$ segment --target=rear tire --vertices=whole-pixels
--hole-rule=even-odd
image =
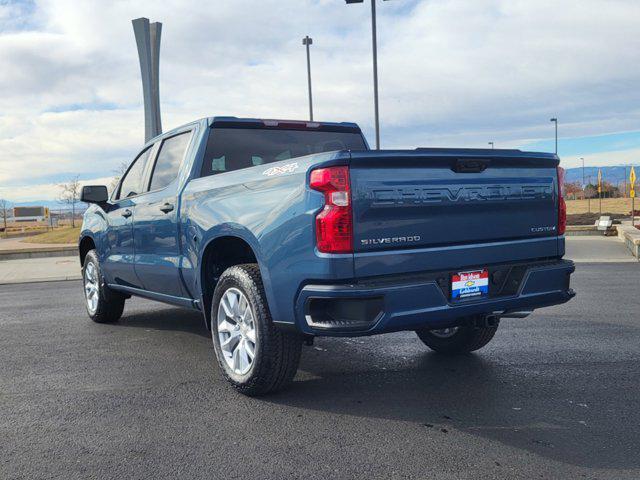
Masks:
[[[417,335],[423,343],[431,349],[438,353],[450,355],[463,354],[478,350],[488,344],[493,338],[497,330],[498,326],[484,326],[465,325],[446,329],[433,330],[425,329],[416,331]]]
[[[124,309],[125,299],[123,295],[108,288],[104,279],[96,250],[94,249],[88,252],[85,257],[82,270],[83,278],[83,284],[86,302],[85,303],[89,317],[96,323],[109,323],[116,322],[122,315]]]
[[[301,336],[294,332],[285,332],[276,328],[272,321],[265,294],[258,264],[244,264],[228,268],[220,277],[215,289],[212,301],[211,318],[211,331],[216,357],[224,377],[240,393],[250,396],[255,396],[277,391],[287,387],[291,382],[297,370],[300,358],[302,342]]]

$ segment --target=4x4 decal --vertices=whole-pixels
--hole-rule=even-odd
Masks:
[[[263,172],[263,175],[270,176],[279,175],[287,173],[291,173],[298,169],[299,166],[297,162],[292,163],[281,166],[275,166],[268,169]]]

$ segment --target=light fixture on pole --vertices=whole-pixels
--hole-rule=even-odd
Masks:
[[[552,118],[551,117],[550,122],[553,122],[555,125],[555,152],[557,156],[558,150],[558,119],[556,118]]]
[[[376,0],[371,0],[372,22],[372,33],[373,55],[373,65],[374,87],[374,101],[375,121],[376,143],[376,149],[380,150],[380,139],[379,116],[378,84],[377,50],[377,37],[376,14]],[[364,0],[345,0],[346,4],[364,3]]]
[[[303,45],[306,46],[307,63],[308,83],[309,108],[310,121],[313,121],[313,112],[312,89],[311,71],[310,58],[310,47],[313,43],[313,39],[307,35],[302,41]]]

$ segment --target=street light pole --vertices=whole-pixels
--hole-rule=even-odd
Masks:
[[[380,150],[380,137],[379,114],[378,76],[377,44],[377,29],[376,6],[376,0],[371,0],[372,30],[373,58],[374,95],[375,126],[376,142],[376,149]],[[346,4],[364,3],[364,0],[345,0]]]
[[[494,149],[494,143],[495,142],[492,141],[488,142],[488,145],[490,145],[492,150]]]
[[[549,120],[555,124],[555,152],[557,156],[558,150],[558,119],[554,117]]]
[[[373,55],[373,65],[374,87],[374,99],[375,119],[376,141],[376,149],[380,150],[380,139],[379,116],[379,107],[378,84],[377,46],[376,4],[376,0],[371,0],[372,12],[372,33]]]
[[[311,71],[310,56],[310,46],[313,42],[312,38],[307,35],[302,41],[306,48],[307,63],[308,83],[309,107],[309,111],[310,121],[313,121],[313,112],[312,89]]]

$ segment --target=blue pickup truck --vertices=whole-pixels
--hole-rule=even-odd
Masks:
[[[95,322],[115,322],[122,316],[125,300],[134,295],[201,311],[211,332],[217,361],[226,379],[240,392],[255,396],[280,389],[290,383],[298,367],[302,344],[318,336],[361,336],[405,330],[415,331],[419,339],[434,351],[452,355],[480,349],[493,338],[501,318],[524,318],[536,308],[564,303],[575,295],[569,284],[574,264],[564,259],[566,208],[561,189],[562,173],[557,155],[513,150],[460,149],[370,150],[360,128],[352,123],[326,123],[214,117],[196,121],[156,137],[142,148],[110,197],[105,186],[85,186],[81,200],[91,204],[85,214],[79,244],[87,312]]]

